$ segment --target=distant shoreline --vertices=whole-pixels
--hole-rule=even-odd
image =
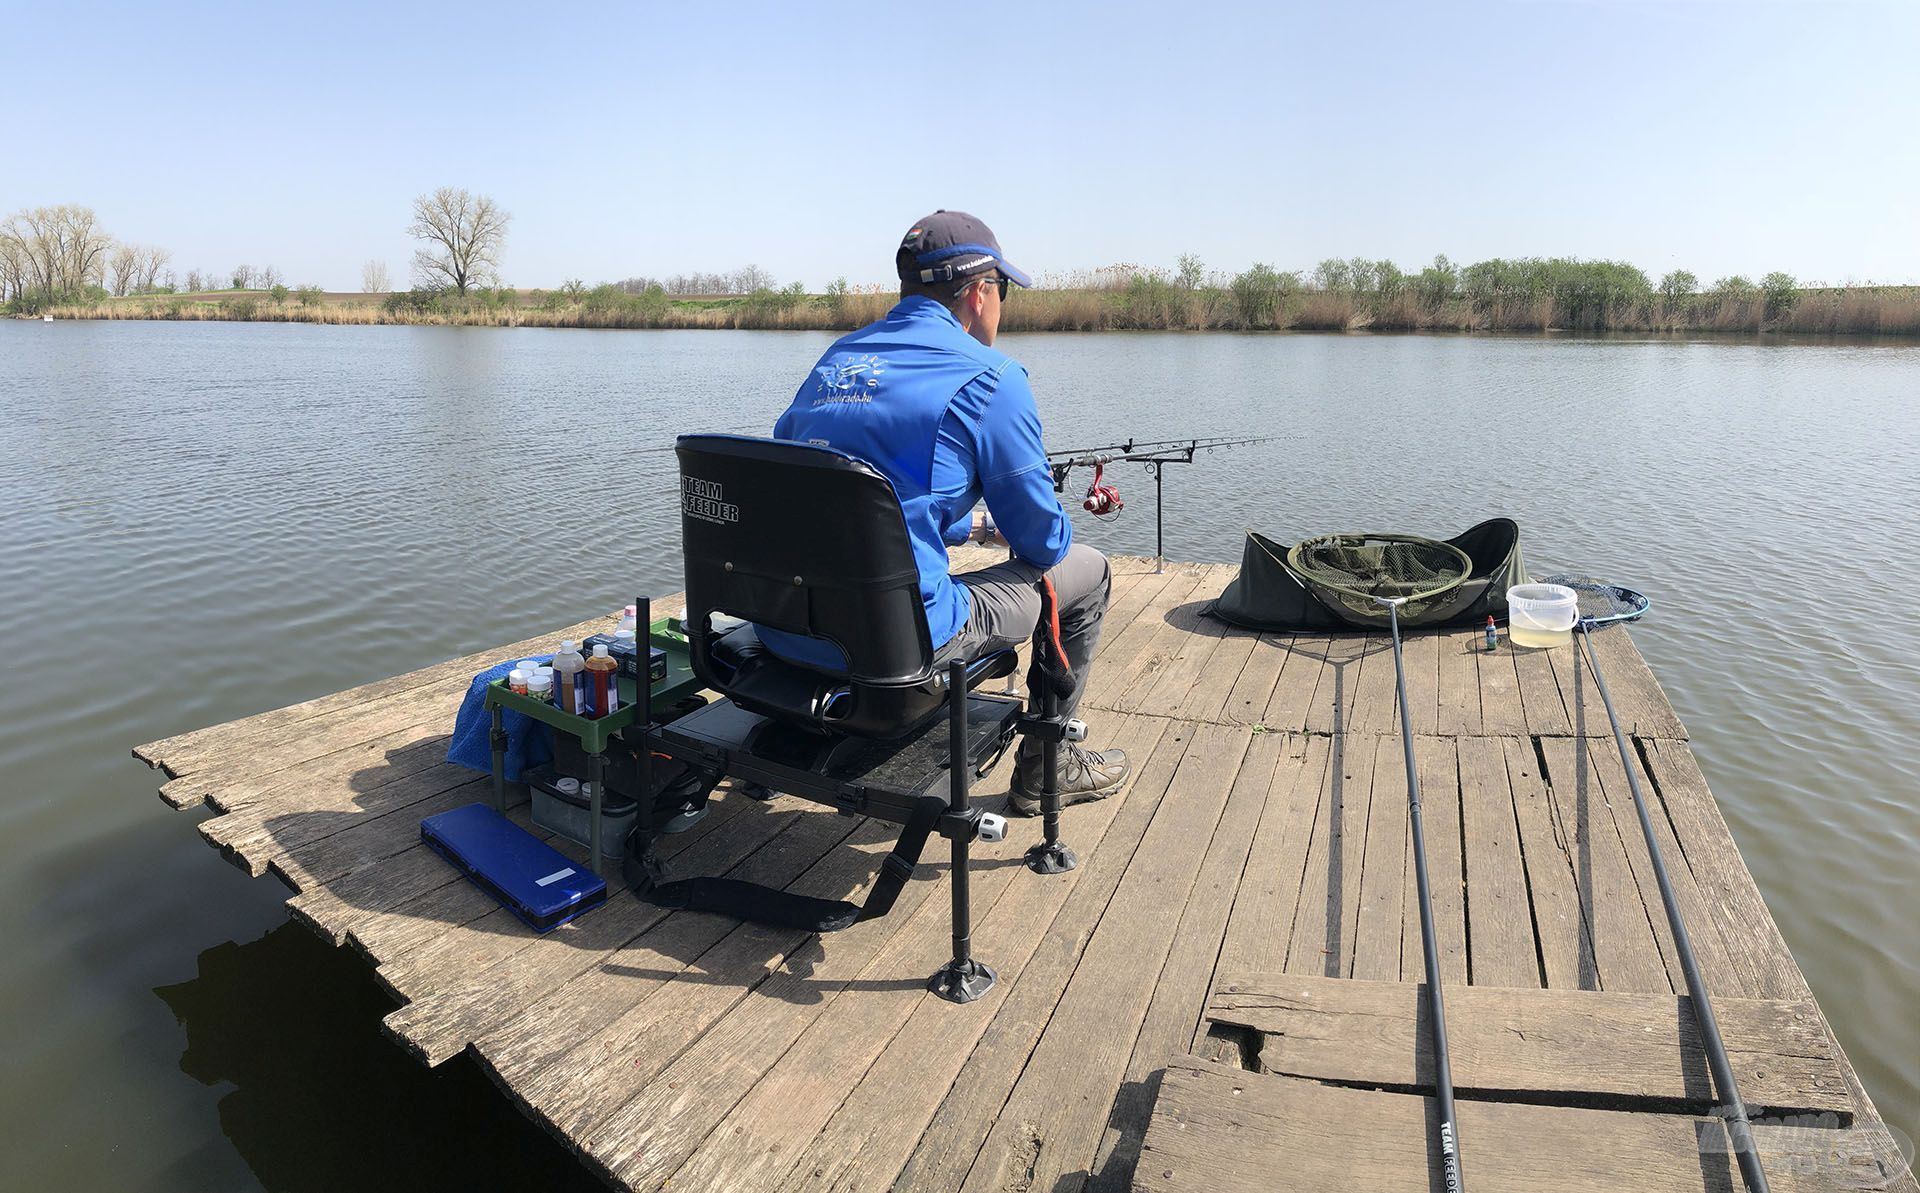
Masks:
[[[1183,290],[1164,284],[1132,284],[1099,288],[1019,291],[1007,304],[1001,327],[1007,332],[1099,331],[1499,332],[1761,333],[1920,338],[1920,286],[1808,288],[1797,293],[1790,309],[1769,311],[1761,298],[1706,294],[1628,305],[1598,317],[1576,311],[1573,319],[1550,297],[1421,300],[1411,295],[1303,289],[1276,296],[1262,318],[1249,319],[1233,308],[1234,294],[1218,288]],[[107,299],[47,308],[56,319],[269,322],[369,325],[847,331],[879,319],[897,300],[894,294],[874,291],[808,295],[788,291],[739,296],[669,297],[657,291],[633,296],[605,287],[578,295],[524,291],[488,291],[469,297],[332,293],[276,298],[268,291],[227,291]]]

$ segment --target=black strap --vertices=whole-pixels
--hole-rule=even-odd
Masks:
[[[884,859],[879,874],[863,905],[802,895],[738,879],[699,877],[656,884],[649,873],[643,855],[648,845],[637,828],[630,836],[621,867],[632,891],[643,900],[671,910],[705,911],[773,927],[823,933],[841,930],[859,922],[881,917],[889,913],[913,872],[926,842],[948,805],[943,798],[929,795],[917,800],[892,851]]]

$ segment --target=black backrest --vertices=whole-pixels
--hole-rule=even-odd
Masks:
[[[676,441],[682,481],[683,543],[690,643],[697,675],[713,685],[706,629],[709,613],[721,612],[780,630],[830,640],[844,652],[853,683],[885,686],[918,684],[930,677],[933,653],[919,588],[919,575],[900,504],[891,483],[869,464],[835,450],[792,442],[723,435],[688,435]]]

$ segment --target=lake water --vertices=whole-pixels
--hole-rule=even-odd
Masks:
[[[378,1033],[386,1002],[359,961],[287,923],[280,884],[232,870],[151,793],[162,777],[128,758],[132,745],[378,679],[679,587],[671,437],[681,431],[766,429],[829,337],[815,334],[0,322],[0,604],[6,625],[0,707],[0,1144],[10,1187],[116,1189],[598,1187],[463,1060],[427,1073]],[[1920,347],[1525,338],[1105,334],[1010,337],[1002,345],[1030,366],[1053,445],[1200,434],[1281,436],[1169,474],[1166,521],[1172,557],[1233,562],[1249,525],[1284,540],[1346,529],[1405,529],[1444,537],[1494,513],[1518,519],[1532,569],[1580,568],[1644,587],[1656,608],[1635,635],[1690,729],[1709,781],[1787,939],[1882,1112],[1911,1136],[1920,1110],[1920,821],[1920,622],[1910,611],[1920,584]],[[1151,482],[1120,470],[1126,515],[1076,532],[1112,551],[1152,552]]]

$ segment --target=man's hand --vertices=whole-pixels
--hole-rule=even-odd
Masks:
[[[984,511],[976,510],[973,514],[973,524],[969,536],[970,541],[991,546],[1006,546],[1006,540],[1000,536],[990,517]]]

